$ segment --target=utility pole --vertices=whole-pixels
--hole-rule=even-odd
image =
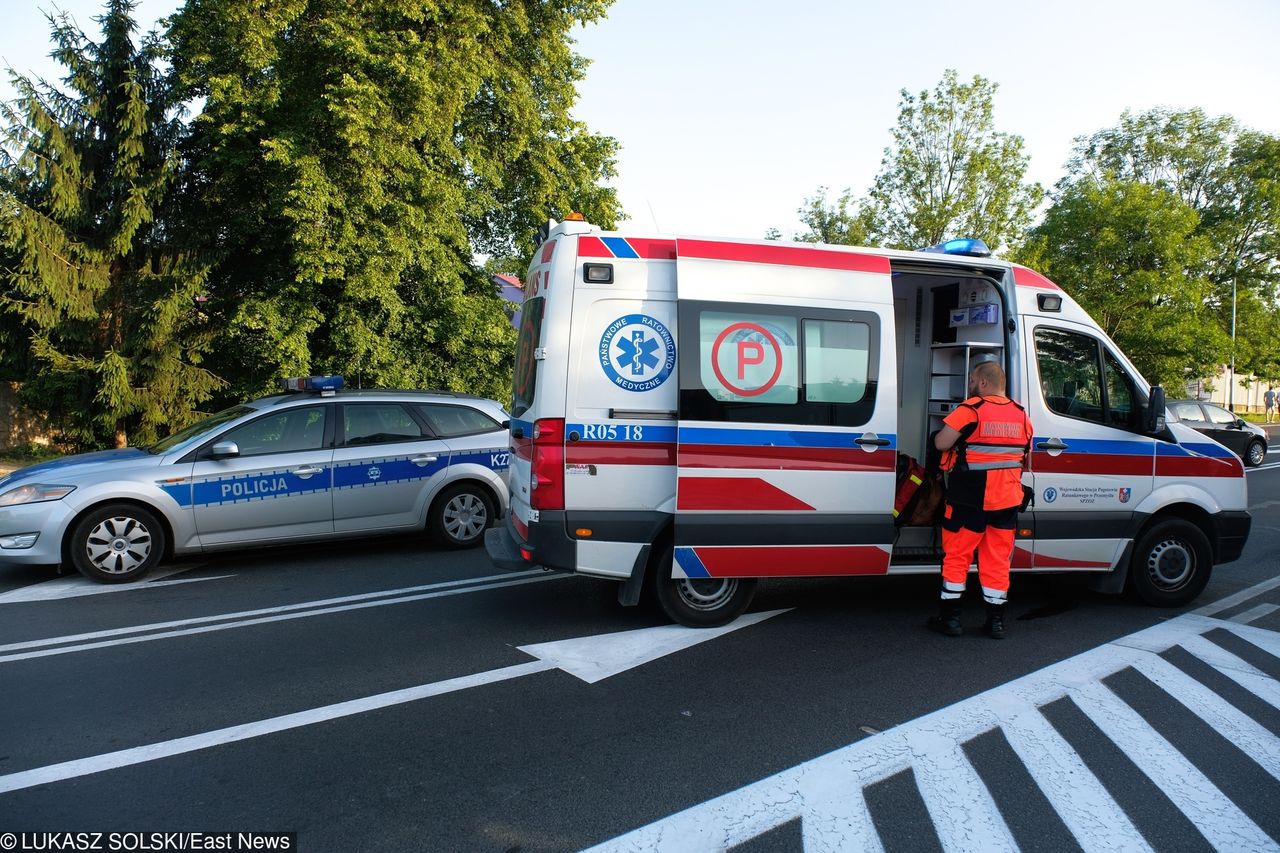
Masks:
[[[1231,351],[1230,382],[1228,390],[1228,410],[1234,412],[1233,402],[1234,396],[1234,389],[1236,382],[1236,336],[1237,314],[1237,280],[1233,276],[1232,295]]]

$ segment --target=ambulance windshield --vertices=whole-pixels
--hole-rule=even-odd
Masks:
[[[545,305],[545,297],[535,297],[525,301],[522,310],[522,317],[518,340],[513,383],[513,399],[511,411],[513,417],[520,417],[533,406],[537,375],[537,362],[534,351],[540,346],[541,330]]]

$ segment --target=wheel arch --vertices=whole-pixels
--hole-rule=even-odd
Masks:
[[[163,529],[165,536],[165,547],[162,553],[162,560],[169,560],[173,558],[175,545],[173,524],[165,513],[157,506],[147,501],[131,497],[112,497],[99,499],[78,510],[67,524],[62,536],[60,547],[63,566],[71,565],[70,554],[70,539],[84,517],[96,510],[109,505],[127,505],[136,506],[147,511],[157,518]]]

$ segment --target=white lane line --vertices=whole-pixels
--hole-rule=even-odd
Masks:
[[[466,594],[553,580],[569,576],[560,574],[550,575],[539,572],[542,576],[499,583],[426,593],[297,612],[279,614],[271,616],[142,635],[18,653],[0,656],[0,663],[4,663],[90,650],[200,634],[355,610]]]
[[[1229,621],[1239,624],[1248,624],[1270,615],[1280,609],[1280,606],[1272,604],[1261,604],[1230,618]]]
[[[958,743],[943,735],[928,732],[914,742],[917,752],[913,766],[917,786],[928,810],[944,851],[971,851],[975,853],[994,851],[1016,852],[1018,848],[990,793]]]
[[[201,750],[401,704],[550,670],[555,665],[542,661],[533,661],[485,672],[389,692],[309,710],[158,743],[151,744],[0,776],[0,793],[28,788]]]
[[[1072,688],[1068,694],[1077,705],[1175,805],[1197,828],[1215,849],[1239,851],[1275,851],[1277,844],[1172,745],[1149,725],[1141,716],[1099,681]]]
[[[1022,702],[1023,710],[1005,718],[1002,728],[1014,751],[1074,837],[1087,853],[1107,851],[1147,851],[1152,849],[1121,807],[1075,751],[1032,703]]]
[[[1192,611],[1192,613],[1203,616],[1210,616],[1236,606],[1280,586],[1280,577],[1276,577],[1258,584]]]
[[[1267,463],[1262,465],[1254,467],[1246,467],[1246,473],[1251,473],[1261,471],[1272,470],[1280,467],[1280,463]]]
[[[884,853],[884,848],[876,829],[862,790],[847,784],[826,785],[812,777],[801,782],[801,796],[804,804],[801,827],[804,851],[840,850],[859,851],[861,853]]]
[[[187,566],[156,573],[143,582],[124,584],[102,584],[79,576],[41,582],[0,594],[0,604],[14,604],[56,600],[92,595],[152,589],[233,577],[228,575],[168,580],[163,579],[172,575],[193,570],[196,566]]]
[[[312,601],[266,608],[112,629],[0,645],[0,653],[104,638],[221,621],[234,620],[367,600],[401,595],[415,592],[449,588],[498,580],[539,575],[552,577],[541,570],[526,571],[443,582]]]
[[[1280,780],[1280,739],[1201,683],[1162,658],[1153,655],[1133,662],[1135,669],[1173,697],[1212,729],[1232,743],[1275,778]]]

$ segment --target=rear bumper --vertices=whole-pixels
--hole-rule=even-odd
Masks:
[[[530,525],[528,541],[523,540],[516,530],[509,514],[501,527],[491,528],[485,535],[485,548],[493,564],[502,570],[521,571],[537,568],[556,571],[574,572],[576,562],[576,542],[568,537],[565,526],[564,512],[543,510],[539,521]]]
[[[1251,514],[1245,510],[1234,512],[1220,512],[1214,516],[1216,538],[1214,544],[1215,564],[1227,563],[1239,559],[1247,541],[1251,526]]]

